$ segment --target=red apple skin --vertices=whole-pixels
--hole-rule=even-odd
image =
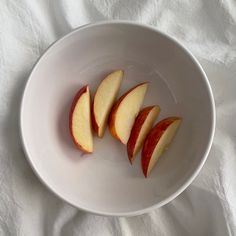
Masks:
[[[141,161],[143,173],[146,178],[147,178],[148,170],[149,163],[153,153],[157,144],[164,132],[168,127],[170,125],[176,120],[178,120],[181,118],[177,117],[169,117],[165,119],[164,119],[155,125],[151,130],[147,136],[144,143],[141,156]]]
[[[111,112],[110,112],[108,124],[110,132],[114,138],[118,139],[121,142],[120,138],[118,137],[116,132],[115,125],[116,112],[119,106],[119,105],[124,98],[128,93],[129,91],[127,92],[120,97],[115,103],[112,108]]]
[[[88,85],[86,85],[80,89],[76,94],[74,97],[69,114],[69,128],[70,132],[73,142],[76,146],[78,148],[85,153],[92,153],[90,152],[89,152],[82,147],[75,139],[73,135],[72,128],[72,118],[75,107],[77,103],[77,102],[82,95],[82,94],[86,93],[87,89],[88,89]]]
[[[143,85],[143,84],[147,84],[149,82],[145,82],[141,83],[132,88],[125,93],[117,100],[113,106],[109,116],[109,119],[108,124],[110,132],[114,138],[115,138],[121,142],[123,144],[119,137],[118,136],[116,132],[115,125],[116,112],[119,106],[122,101],[127,95],[128,94],[137,87]]]
[[[136,143],[137,140],[139,136],[141,128],[147,117],[149,113],[155,106],[149,106],[140,111],[139,115],[138,115],[132,128],[131,132],[127,145],[127,151],[129,160],[131,164],[134,158],[133,153]]]
[[[94,131],[97,136],[98,134],[98,130],[99,128],[97,124],[94,112],[94,108],[93,110],[94,106],[94,99],[92,102],[91,117],[92,126]]]

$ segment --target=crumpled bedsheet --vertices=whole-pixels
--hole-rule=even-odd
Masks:
[[[217,236],[236,235],[236,127],[235,123],[236,111],[236,4],[235,0],[186,0],[182,1],[142,0],[133,1],[129,0],[77,0],[0,0],[0,7],[0,235],[47,235],[52,236],[61,235],[104,236],[108,235],[141,236],[165,235]],[[31,169],[23,153],[18,126],[18,121],[21,96],[32,66],[48,46],[55,40],[81,25],[92,22],[116,19],[129,20],[152,25],[158,29],[174,37],[191,51],[201,63],[209,79],[215,98],[217,120],[214,141],[207,161],[199,175],[191,185],[177,198],[165,206],[140,216],[126,218],[122,217],[108,217],[98,216],[83,212],[69,205],[56,197],[44,186],[40,182]]]

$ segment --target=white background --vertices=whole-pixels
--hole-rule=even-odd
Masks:
[[[0,0],[0,7],[0,235],[94,235],[98,236],[115,235],[215,235],[236,235],[236,126],[235,122],[236,112],[236,2],[232,0],[223,1],[211,0],[158,1],[152,0],[140,1],[104,0],[86,0],[82,1],[62,0]],[[190,187],[176,199],[167,205],[148,214],[140,216],[127,218],[103,217],[81,212],[60,200],[45,188],[33,173],[23,153],[19,136],[18,119],[21,95],[28,76],[33,65],[37,59],[52,42],[78,26],[91,22],[113,19],[125,19],[153,25],[162,31],[171,35],[188,48],[199,60],[207,74],[215,97],[217,121],[215,137],[211,151],[207,161],[200,174]]]

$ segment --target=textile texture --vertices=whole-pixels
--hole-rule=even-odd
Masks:
[[[123,236],[184,235],[213,235],[217,236],[236,235],[236,126],[234,122],[236,114],[236,0],[178,0],[174,1],[166,0],[139,0],[135,1],[127,0],[80,0],[0,0],[0,7],[0,177],[0,235],[32,235],[37,236],[46,235],[53,236],[62,235],[101,236],[112,235]],[[197,57],[204,69],[209,79],[215,98],[217,120],[215,138],[209,156],[201,172],[192,184],[177,198],[165,206],[140,216],[126,218],[122,217],[109,217],[97,216],[80,211],[59,199],[42,185],[31,169],[23,153],[18,125],[19,119],[20,102],[23,90],[33,64],[50,44],[75,28],[87,23],[114,19],[129,20],[151,25],[175,38],[185,46]]]

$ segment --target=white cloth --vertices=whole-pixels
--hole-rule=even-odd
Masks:
[[[0,235],[79,235],[83,236],[130,235],[138,236],[161,235],[236,235],[236,127],[235,122],[236,110],[236,0],[179,0],[175,1],[139,0],[135,1],[109,0],[85,0],[81,1],[69,0],[0,0],[0,7]],[[206,163],[200,174],[187,190],[170,203],[145,215],[127,218],[119,217],[101,217],[79,211],[56,197],[42,185],[34,174],[24,156],[19,136],[18,119],[21,95],[28,76],[34,62],[52,42],[78,26],[91,22],[112,19],[125,19],[152,25],[176,38],[188,48],[199,60],[207,74],[213,90],[216,106],[217,121],[215,138],[210,154]]]

